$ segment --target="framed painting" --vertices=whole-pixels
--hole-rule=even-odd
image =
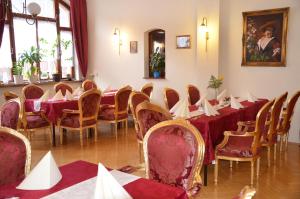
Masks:
[[[137,53],[138,51],[138,42],[136,41],[130,41],[130,53]]]
[[[277,9],[263,10],[259,11],[243,12],[243,47],[242,62],[242,66],[286,66],[286,55],[288,16],[289,8],[279,8]]]
[[[190,35],[178,35],[180,36],[176,36],[176,48],[179,49],[186,49],[191,48],[191,42]]]

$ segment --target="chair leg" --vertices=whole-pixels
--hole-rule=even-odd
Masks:
[[[90,128],[87,128],[86,131],[86,136],[88,140],[89,138],[89,136]]]
[[[283,150],[282,147],[283,149],[283,141],[284,137],[283,139],[284,135],[280,135],[280,152],[284,151]]]
[[[270,167],[270,160],[271,156],[270,158],[271,154],[271,149],[269,145],[268,147],[267,151],[268,150],[267,154],[268,158],[267,156],[268,160],[268,167]]]
[[[215,161],[214,174],[214,183],[217,184],[218,180],[218,160],[216,157]]]
[[[125,129],[126,135],[127,137],[128,129],[128,119],[126,119],[125,122]]]
[[[49,128],[50,132],[49,135],[50,141],[51,147],[53,142],[52,137],[52,129],[51,124]]]
[[[285,150],[287,150],[288,146],[288,133],[286,133],[285,136]]]
[[[96,138],[94,138],[96,143],[97,139],[97,125],[95,125],[94,130],[94,137]]]
[[[257,174],[256,172],[257,178],[259,177],[260,167],[260,158],[258,158],[257,161]]]
[[[273,156],[274,160],[274,164],[275,164],[277,152],[277,144],[275,142],[274,147],[274,158]]]
[[[254,160],[252,160],[251,163],[251,187],[253,185],[254,175]]]
[[[61,127],[59,125],[58,127],[60,138],[60,143],[62,146],[63,142],[63,131]]]
[[[138,142],[139,158],[140,163],[144,162],[143,161],[142,158],[142,154],[143,148],[141,147],[143,147],[141,143]]]
[[[83,145],[83,131],[84,130],[80,129],[80,140],[81,148]]]
[[[118,122],[115,122],[114,125],[115,135],[117,140],[117,136],[118,126]]]
[[[233,161],[230,160],[230,168],[234,167],[233,166]]]

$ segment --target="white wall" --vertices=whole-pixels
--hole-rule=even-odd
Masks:
[[[300,39],[300,28],[299,24],[300,14],[300,0],[263,0],[265,1],[257,0],[246,1],[236,0],[227,0],[225,1],[221,1],[220,22],[220,54],[219,71],[225,78],[225,86],[233,94],[237,96],[245,95],[245,91],[252,91],[255,95],[270,98],[278,96],[287,90],[290,95],[295,93],[298,90],[300,90],[300,61],[299,57]],[[287,67],[241,67],[242,43],[242,25],[243,21],[242,16],[242,12],[247,11],[252,11],[264,9],[281,8],[284,7],[290,7],[288,27],[287,50]],[[294,121],[290,133],[290,141],[299,142],[300,116],[300,104],[299,102],[295,114]]]
[[[218,36],[219,0],[213,0],[209,2],[202,0],[176,0],[154,0],[150,1],[146,0],[129,0],[125,1],[117,0],[88,0],[89,48],[89,73],[95,74],[95,79],[101,88],[105,88],[108,84],[112,87],[117,88],[125,84],[129,84],[138,90],[148,81],[152,81],[154,84],[153,100],[163,105],[163,100],[162,89],[167,86],[175,88],[179,91],[182,97],[186,94],[186,85],[189,83],[197,84],[203,91],[206,87],[210,74],[217,74],[218,66]],[[160,28],[166,30],[166,80],[149,80],[143,79],[144,73],[144,32],[154,28]],[[205,53],[202,42],[198,36],[197,31],[197,25],[204,15],[211,23],[211,27],[215,32],[211,34],[209,42],[209,51]],[[191,34],[192,48],[182,50],[176,49],[175,39],[177,35]],[[123,36],[123,44],[120,57],[117,50],[113,48],[113,43],[112,38],[115,27],[119,27]],[[129,54],[129,41],[138,41],[138,54]],[[204,12],[204,7],[215,7],[208,12]]]

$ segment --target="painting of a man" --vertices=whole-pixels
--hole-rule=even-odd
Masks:
[[[286,44],[286,39],[287,19],[288,7],[283,9],[267,10],[262,11],[250,12],[243,12],[244,19],[243,54],[243,58],[242,65],[247,66],[285,66]]]

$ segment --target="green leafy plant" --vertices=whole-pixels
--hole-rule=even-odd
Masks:
[[[220,88],[223,83],[223,77],[220,77],[218,78],[213,75],[211,75],[211,79],[210,77],[208,88],[211,88],[216,89]]]
[[[150,65],[153,73],[155,71],[159,71],[161,72],[163,67],[165,66],[165,56],[164,54],[159,52],[159,48],[157,47],[155,51],[150,57]]]
[[[13,75],[22,75],[23,73],[24,63],[22,61],[18,61],[13,63],[12,72]]]
[[[24,51],[20,56],[19,60],[24,64],[29,64],[30,66],[28,70],[26,71],[26,75],[29,77],[34,75],[38,75],[38,70],[36,66],[37,66],[37,64],[41,62],[43,55],[42,55],[40,50],[37,48],[33,46],[27,51]]]

